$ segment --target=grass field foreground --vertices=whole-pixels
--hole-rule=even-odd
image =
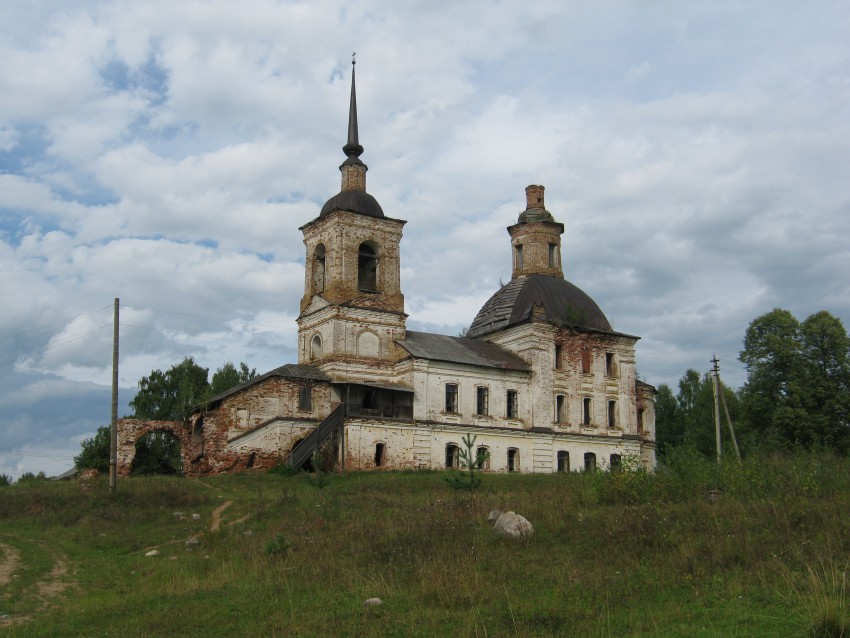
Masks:
[[[0,603],[0,636],[536,636],[842,636],[850,630],[850,606],[844,594],[850,544],[850,461],[824,454],[761,458],[719,465],[683,452],[655,473],[634,472],[544,475],[485,475],[481,488],[473,493],[450,489],[439,472],[392,472],[293,476],[253,473],[195,480],[162,477],[125,479],[111,495],[103,478],[88,482],[30,482],[0,489]],[[516,511],[534,523],[535,535],[522,543],[496,537],[486,519],[491,508]],[[382,606],[363,605],[372,596],[384,600]]]

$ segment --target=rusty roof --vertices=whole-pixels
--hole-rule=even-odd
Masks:
[[[529,371],[530,367],[522,359],[494,344],[483,340],[412,331],[407,331],[405,340],[397,342],[414,357],[424,359],[516,371]]]
[[[496,331],[533,318],[539,318],[558,326],[568,326],[608,332],[613,332],[611,325],[597,304],[585,293],[575,285],[559,276],[553,275],[534,274],[515,278],[492,296],[483,306],[473,321],[467,334],[471,337],[476,337]]]

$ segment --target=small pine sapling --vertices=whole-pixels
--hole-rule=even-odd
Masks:
[[[462,438],[463,447],[458,451],[459,461],[459,467],[461,471],[444,478],[448,484],[455,489],[472,491],[479,487],[482,479],[476,473],[483,468],[489,457],[489,453],[485,449],[480,449],[476,452],[474,448],[477,436],[468,434]]]

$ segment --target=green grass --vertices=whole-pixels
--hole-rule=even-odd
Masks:
[[[486,475],[478,492],[453,491],[438,472],[356,473],[321,481],[302,475],[247,474],[192,480],[176,478],[136,478],[119,481],[117,494],[109,494],[105,479],[86,483],[31,483],[0,488],[0,542],[19,551],[21,565],[0,596],[0,636],[566,636],[842,636],[850,624],[850,610],[844,590],[850,546],[850,461],[825,455],[754,459],[720,466],[683,453],[655,474]],[[519,544],[495,537],[485,519],[492,508],[519,511],[535,525],[535,535]],[[219,532],[209,531],[213,511],[228,500]],[[44,590],[44,584],[58,580],[70,587],[58,593]],[[66,576],[50,575],[58,560],[69,567]],[[364,599],[381,597],[382,606],[364,607]],[[144,557],[153,546],[161,552],[157,557]]]

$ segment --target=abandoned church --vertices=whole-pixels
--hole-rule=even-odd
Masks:
[[[464,436],[475,435],[475,450],[484,471],[542,473],[614,468],[627,460],[654,468],[654,388],[636,379],[635,336],[615,332],[596,302],[564,278],[561,260],[562,225],[545,207],[543,185],[526,187],[526,207],[509,228],[504,254],[512,260],[512,278],[483,305],[463,338],[408,330],[400,278],[400,242],[405,221],[387,216],[376,199],[365,191],[367,166],[360,160],[354,75],[352,71],[348,134],[340,192],[329,199],[315,218],[300,228],[306,248],[304,291],[298,319],[298,364],[286,364],[217,396],[195,408],[187,422],[159,422],[125,419],[119,421],[118,474],[129,475],[138,439],[151,431],[169,431],[180,440],[184,474],[194,476],[266,468],[283,462],[300,468],[317,459],[344,470],[458,467]]]

